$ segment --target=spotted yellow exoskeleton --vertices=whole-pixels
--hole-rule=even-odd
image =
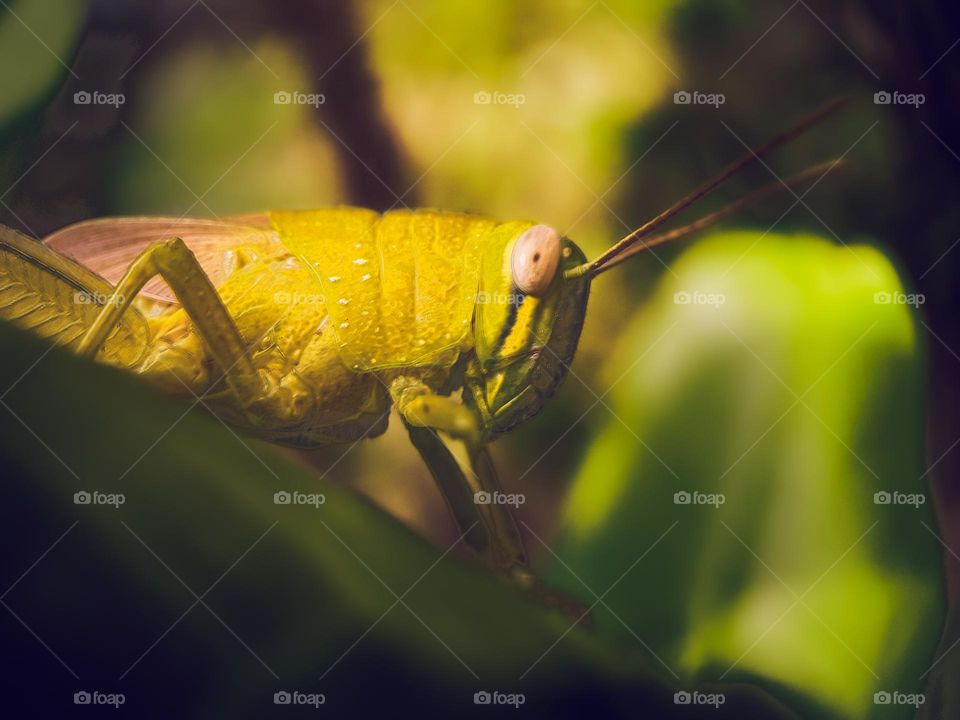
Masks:
[[[82,222],[51,234],[42,244],[5,228],[0,231],[0,318],[15,322],[80,354],[134,372],[171,395],[199,398],[222,419],[257,436],[288,445],[308,446],[373,437],[385,431],[389,407],[395,406],[447,502],[468,544],[501,573],[526,580],[524,548],[509,508],[493,501],[500,488],[486,447],[489,441],[538,413],[564,377],[576,351],[592,278],[643,248],[691,233],[779,189],[825,174],[824,165],[755,192],[687,226],[654,236],[653,231],[745,166],[786,142],[834,110],[834,103],[723,171],[720,175],[589,262],[577,246],[546,225],[434,210],[395,210],[383,213],[352,207],[267,213],[222,220],[111,218]],[[463,441],[470,467],[462,467],[448,447],[449,441]]]

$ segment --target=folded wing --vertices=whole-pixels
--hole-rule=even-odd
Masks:
[[[176,237],[181,238],[194,254],[215,287],[219,286],[237,266],[239,249],[263,254],[283,252],[277,235],[267,227],[257,225],[264,216],[251,215],[220,220],[160,217],[122,217],[88,220],[63,228],[46,237],[42,242],[56,252],[79,263],[99,275],[113,285],[117,284],[135,258],[153,242]],[[170,288],[158,277],[148,283],[140,294],[151,299],[169,303],[177,302]]]

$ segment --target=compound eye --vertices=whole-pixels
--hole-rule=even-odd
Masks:
[[[512,251],[511,266],[513,284],[523,293],[536,297],[545,294],[557,272],[561,254],[561,239],[557,230],[545,225],[536,225],[525,231],[517,240]]]

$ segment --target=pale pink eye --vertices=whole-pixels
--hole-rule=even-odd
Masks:
[[[561,254],[561,239],[557,230],[545,225],[536,225],[526,230],[517,240],[513,248],[511,266],[513,283],[521,292],[535,297],[543,295],[548,289],[556,274]]]

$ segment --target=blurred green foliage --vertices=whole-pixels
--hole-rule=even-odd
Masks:
[[[914,320],[895,271],[879,251],[865,246],[839,247],[815,237],[733,233],[702,241],[681,256],[612,354],[606,376],[611,414],[596,434],[567,501],[556,563],[549,576],[588,604],[611,586],[595,616],[597,632],[644,655],[638,636],[664,664],[660,668],[687,681],[746,681],[759,683],[814,718],[909,718],[912,708],[873,704],[875,691],[920,692],[942,626],[945,596],[934,513],[924,473],[923,363]],[[875,492],[920,496],[921,506],[875,504]],[[725,498],[712,504],[682,504],[693,492]]]
[[[226,52],[206,47],[193,47],[156,70],[144,81],[143,102],[137,111],[136,132],[141,141],[128,136],[119,157],[113,193],[115,212],[131,214],[165,214],[176,208],[197,216],[224,215],[276,208],[312,207],[344,202],[330,140],[310,119],[316,111],[311,105],[278,105],[273,102],[274,93],[308,87],[308,72],[281,42],[267,39],[255,46],[255,56],[238,46]]]
[[[36,110],[57,91],[64,75],[70,71],[64,60],[70,58],[80,39],[87,12],[87,3],[83,0],[30,0],[30,2],[9,2],[0,11],[0,68],[18,68],[16,72],[3,72],[3,87],[0,93],[0,138],[4,137],[10,126],[22,121],[31,110]]]

